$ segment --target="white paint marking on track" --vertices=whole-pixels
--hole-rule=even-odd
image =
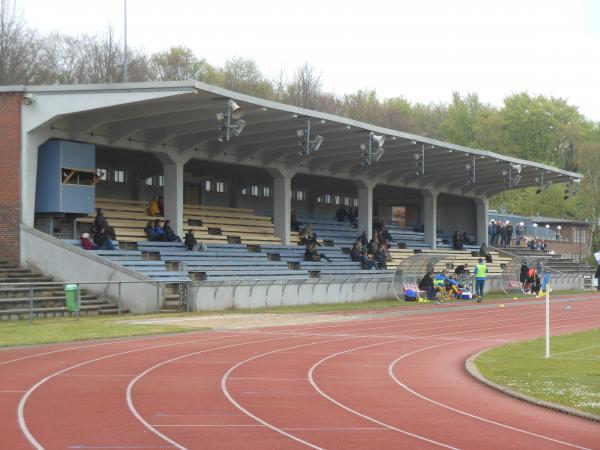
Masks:
[[[467,412],[437,401],[414,390],[399,380],[393,372],[395,366],[398,362],[415,354],[440,347],[453,344],[454,343],[444,343],[422,348],[409,353],[404,354],[393,361],[388,367],[388,373],[394,382],[407,391],[417,397],[441,407],[449,410],[469,417],[478,420],[503,428],[515,431],[563,445],[580,449],[589,450],[585,447],[563,441],[522,429],[505,424],[473,414]]]
[[[229,401],[239,410],[249,417],[262,424],[274,431],[311,448],[319,450],[323,450],[322,448],[285,431],[281,428],[276,427],[263,419],[255,415],[246,409],[235,400],[227,388],[227,382],[229,377],[232,372],[241,366],[249,362],[265,356],[282,352],[289,350],[315,345],[332,342],[336,342],[353,338],[343,338],[341,339],[336,339],[307,343],[275,350],[259,354],[237,363],[228,370],[221,379],[221,387],[222,391]]]
[[[314,380],[314,373],[315,369],[328,360],[343,354],[349,353],[357,350],[369,348],[386,344],[390,344],[400,342],[405,342],[407,339],[401,339],[396,341],[391,341],[379,342],[374,344],[364,345],[332,354],[320,360],[309,369],[308,376],[309,381],[314,390],[323,397],[339,407],[349,412],[362,418],[377,424],[383,427],[426,442],[449,449],[458,450],[457,448],[411,432],[391,425],[355,410],[346,405],[343,404],[327,394],[320,388]]]
[[[163,434],[142,417],[135,407],[132,397],[132,390],[136,383],[150,372],[160,367],[188,357],[219,350],[237,347],[250,344],[287,339],[291,339],[291,337],[277,337],[279,338],[264,339],[234,344],[193,352],[163,361],[147,369],[140,373],[133,379],[129,383],[126,390],[126,399],[129,410],[140,423],[151,432],[173,445],[180,450],[186,450],[188,449]]]
[[[44,448],[35,438],[29,429],[26,422],[25,415],[25,407],[28,400],[35,391],[41,386],[50,380],[70,370],[113,357],[153,349],[202,342],[206,342],[220,339],[237,337],[235,336],[221,336],[215,338],[192,340],[152,346],[139,348],[102,356],[76,364],[53,373],[40,380],[29,389],[22,397],[19,403],[17,411],[17,415],[19,426],[22,432],[31,445],[37,450],[44,450]]]

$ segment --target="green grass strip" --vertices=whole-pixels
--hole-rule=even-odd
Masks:
[[[545,338],[529,341],[512,343],[495,348],[482,354],[475,362],[477,368],[483,376],[489,380],[521,393],[543,400],[570,407],[600,416],[600,328],[589,331],[579,332],[561,336],[552,336],[550,342],[551,358],[545,360]]]

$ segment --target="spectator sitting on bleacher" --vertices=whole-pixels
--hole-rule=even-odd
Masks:
[[[356,207],[352,207],[349,209],[348,216],[348,220],[355,229],[358,225],[357,219],[358,217],[358,211]]]
[[[184,244],[189,251],[206,251],[206,245],[202,243],[198,243],[194,235],[193,229],[189,229],[185,236]]]
[[[116,240],[116,235],[113,227],[109,225],[108,221],[104,215],[101,208],[96,208],[97,214],[94,220],[94,222],[91,230],[93,234],[100,232],[103,228],[112,240]]]
[[[294,231],[299,231],[299,223],[297,220],[296,210],[292,208],[291,210],[290,217],[291,229]]]
[[[392,236],[389,231],[388,227],[384,224],[383,225],[380,232],[381,239],[379,240],[383,240],[389,242],[394,242],[394,240]]]
[[[368,253],[374,255],[377,251],[379,248],[379,241],[378,236],[376,232],[374,232],[371,240],[368,245]]]
[[[487,263],[492,263],[492,257],[490,252],[489,251],[487,244],[485,242],[481,245],[478,256],[479,255],[481,257],[485,257]]]
[[[163,229],[165,236],[165,241],[170,242],[182,242],[181,238],[178,236],[170,226],[170,220],[166,220],[164,223]]]
[[[367,249],[369,244],[369,240],[368,237],[367,232],[368,231],[364,230],[358,239],[361,241],[361,246],[363,250]]]
[[[352,248],[350,253],[351,259],[354,262],[360,262],[361,260],[362,247],[360,239],[357,239],[354,244]]]
[[[381,231],[384,224],[383,223],[379,218],[378,216],[374,216],[372,221],[372,225],[373,229],[375,232],[379,232]]]
[[[376,270],[377,266],[376,262],[370,259],[366,251],[363,251],[361,255],[361,268],[364,270]]]
[[[337,221],[338,222],[343,222],[347,219],[348,215],[348,213],[344,206],[342,204],[338,210],[337,210],[335,214],[335,218]]]
[[[111,238],[103,227],[100,231],[94,234],[94,242],[96,246],[97,246],[99,250],[113,250],[115,249],[112,243]]]
[[[429,271],[420,281],[418,286],[420,290],[425,292],[428,300],[432,300],[435,296],[435,288],[433,282],[434,272]]]
[[[163,196],[159,196],[158,199],[157,204],[159,211],[159,215],[164,217],[164,201]]]
[[[95,246],[91,240],[90,239],[90,235],[87,233],[83,233],[80,239],[82,248],[85,250],[93,250]]]
[[[317,236],[312,230],[312,226],[311,224],[307,224],[305,228],[301,234],[300,233],[301,241],[299,241],[303,244],[307,244],[314,243],[318,245],[319,245],[317,241]]]
[[[306,248],[304,257],[305,261],[314,262],[320,262],[322,258],[328,262],[332,262],[325,254],[320,254],[317,248],[317,243],[313,242],[308,243]]]
[[[461,233],[460,232],[456,230],[453,235],[453,249],[456,250],[464,250],[464,245]]]
[[[158,226],[160,229],[160,222],[158,219],[154,222],[152,221],[148,221],[146,226],[144,229],[145,232],[149,241],[158,242],[164,241],[164,231],[163,234],[158,234],[155,230],[155,226],[157,221],[158,222]]]
[[[380,244],[378,250],[376,251],[374,255],[374,259],[377,263],[380,269],[387,269],[387,262],[391,259],[386,247],[385,244]]]
[[[158,204],[158,202],[156,196],[153,196],[152,200],[150,200],[147,210],[148,215],[151,216],[156,216],[160,215],[160,210]]]

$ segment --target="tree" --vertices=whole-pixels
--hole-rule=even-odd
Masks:
[[[36,75],[40,67],[38,56],[41,46],[36,31],[31,29],[27,28],[20,11],[16,5],[16,0],[0,0],[0,85],[23,84],[28,84],[36,81]]]
[[[310,109],[316,109],[319,105],[322,94],[321,76],[317,74],[314,68],[307,63],[297,68],[291,81],[286,83],[283,92],[281,100],[287,103],[297,106]]]
[[[578,201],[583,217],[587,219],[590,223],[590,251],[594,251],[600,249],[600,231],[598,227],[600,219],[600,128],[596,127],[594,134],[593,139],[581,145],[576,155],[578,166],[584,177],[581,183]]]
[[[262,74],[254,61],[250,59],[238,58],[226,60],[224,68],[221,71],[223,79],[223,86],[228,89],[262,98],[271,99],[275,98],[275,91],[270,81]]]
[[[197,58],[191,49],[181,46],[174,46],[165,51],[156,53],[151,56],[151,61],[154,72],[155,79],[162,81],[201,80],[205,80],[216,70],[206,62],[206,60]]]

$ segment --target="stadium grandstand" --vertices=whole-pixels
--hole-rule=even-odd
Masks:
[[[0,199],[4,218],[0,225],[0,266],[4,283],[57,280],[99,282],[84,287],[89,312],[113,312],[117,288],[102,281],[121,282],[118,294],[130,312],[147,312],[186,304],[194,310],[326,302],[357,301],[392,295],[394,269],[409,257],[430,253],[436,256],[436,268],[476,262],[480,244],[488,242],[488,199],[501,191],[554,183],[576,184],[581,175],[535,162],[517,159],[483,150],[468,148],[324,113],[254,98],[197,81],[100,85],[30,86],[0,86],[0,146],[3,160]],[[368,271],[349,257],[350,248],[363,231],[369,237],[380,224],[386,224],[393,245],[387,267]],[[79,236],[91,230],[99,207],[116,235],[110,249],[84,251]],[[144,227],[154,220],[169,220],[175,234],[182,237],[191,229],[202,247],[190,252],[183,243],[150,241]],[[313,227],[323,259],[308,262],[295,222]],[[3,307],[18,317],[29,288],[8,285],[2,297]],[[60,293],[41,290],[35,302],[40,311],[60,311],[55,302]],[[490,273],[499,276],[511,258],[494,252]],[[164,210],[149,216],[148,204],[155,197],[164,197]],[[342,207],[358,211],[355,220],[337,220],[334,215]],[[463,232],[468,241],[460,251],[452,247],[453,232]]]

